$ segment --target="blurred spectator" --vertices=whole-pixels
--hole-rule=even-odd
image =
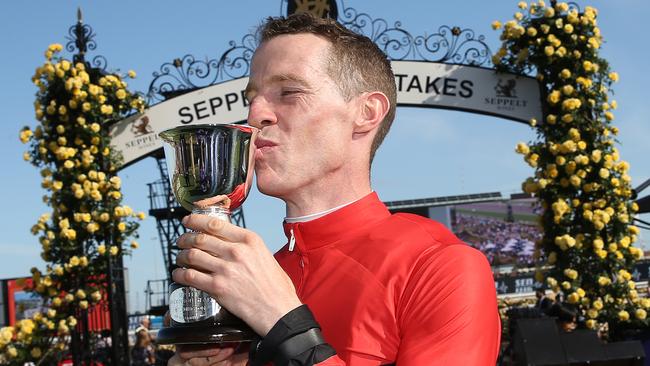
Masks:
[[[152,343],[151,338],[148,333],[148,331],[141,331],[136,331],[136,342],[134,346],[131,351],[131,366],[143,366],[154,365],[155,361],[155,357]]]
[[[536,289],[535,294],[537,299],[535,307],[539,309],[541,313],[548,314],[549,311],[553,304],[553,300],[546,296],[546,292],[543,288],[540,288]]]

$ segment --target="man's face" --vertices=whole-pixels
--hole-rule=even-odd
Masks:
[[[335,83],[327,73],[326,60],[329,54],[329,41],[311,34],[280,35],[262,44],[254,55],[247,95],[250,104],[248,123],[261,129],[256,145],[255,162],[258,188],[263,193],[287,200],[302,194],[314,194],[323,189],[335,189],[350,154],[349,142],[353,135],[354,101],[346,102]],[[324,186],[325,182],[334,182],[334,186]]]

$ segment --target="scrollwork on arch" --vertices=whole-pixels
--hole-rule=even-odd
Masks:
[[[150,84],[147,96],[149,104],[160,102],[171,96],[181,94],[185,91],[193,90],[226,81],[243,77],[249,74],[251,60],[257,43],[254,35],[250,34],[243,37],[240,45],[233,41],[229,42],[230,48],[218,59],[210,59],[200,60],[189,54],[170,62],[164,63],[159,70],[153,73],[154,78]]]
[[[489,65],[491,61],[491,53],[483,35],[476,37],[474,31],[470,29],[462,29],[457,27],[441,26],[435,34],[414,36],[403,28],[401,22],[396,22],[391,25],[385,20],[380,18],[374,19],[366,13],[361,13],[347,6],[340,14],[338,21],[349,29],[368,37],[380,46],[383,51],[393,60],[419,60],[435,62],[444,62],[456,64],[477,65]]]
[[[414,36],[403,28],[401,22],[397,21],[391,25],[386,20],[379,18],[372,18],[369,14],[357,12],[354,8],[346,7],[341,3],[338,21],[350,29],[371,39],[393,60],[420,60],[434,62],[443,62],[456,64],[491,66],[491,53],[483,35],[476,37],[474,30],[455,27],[441,26],[435,34]],[[248,75],[253,54],[257,45],[256,37],[252,34],[248,34],[238,43],[230,40],[229,47],[220,58],[200,60],[189,54],[173,61],[165,63],[154,74],[147,93],[147,99],[150,105],[163,101],[167,98],[182,94],[187,91],[201,88]],[[285,0],[283,6],[287,4]]]

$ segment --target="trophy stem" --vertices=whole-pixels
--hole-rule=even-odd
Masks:
[[[231,222],[230,214],[230,210],[222,206],[209,206],[205,207],[196,208],[198,207],[192,208],[192,214],[200,214],[218,218],[219,219],[224,221]]]

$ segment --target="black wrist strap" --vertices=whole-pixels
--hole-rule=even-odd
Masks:
[[[271,361],[289,360],[290,358],[318,345],[325,343],[322,337],[319,326],[308,307],[305,305],[301,305],[285,315],[275,324],[264,338],[252,344],[249,356],[251,366],[263,365]]]
[[[319,328],[312,328],[303,333],[293,336],[278,346],[276,356],[273,361],[277,365],[281,365],[288,364],[291,359],[291,357],[299,355],[308,350],[315,347],[326,343]]]

